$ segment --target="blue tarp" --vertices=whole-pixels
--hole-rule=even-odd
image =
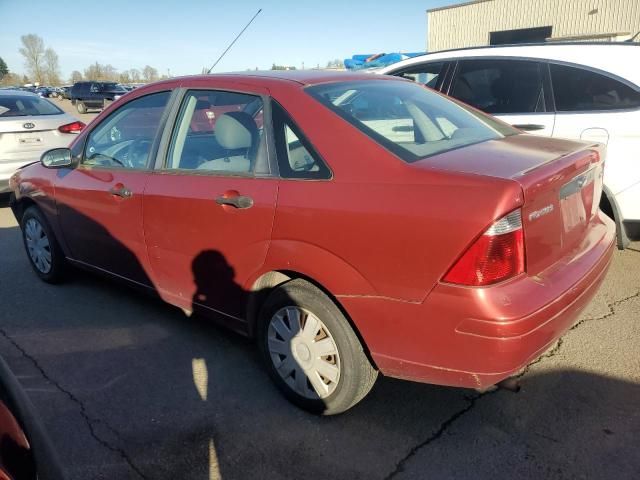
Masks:
[[[425,54],[427,52],[415,52],[413,53],[364,54],[358,54],[354,55],[349,59],[344,59],[344,64],[347,69],[354,70],[365,68],[383,67],[400,61],[409,58]]]

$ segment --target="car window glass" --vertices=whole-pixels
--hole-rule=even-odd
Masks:
[[[444,62],[434,62],[432,63],[422,64],[402,71],[396,74],[394,74],[411,80],[431,88],[436,88],[440,76],[443,72]]]
[[[275,138],[277,158],[281,177],[285,178],[312,179],[327,179],[331,177],[331,172],[299,128],[293,121],[289,114],[276,102],[272,102],[273,125]]]
[[[465,60],[460,63],[451,91],[450,95],[464,102],[488,113],[498,114],[545,112],[542,65],[536,62],[511,60]]]
[[[158,130],[163,113],[171,92],[160,92],[135,99],[131,101],[114,111],[97,126],[88,136],[85,153],[82,164],[92,166],[98,166],[114,168],[145,168],[149,167],[151,147]]]
[[[263,130],[263,102],[259,96],[224,91],[194,90],[187,93],[183,101],[173,134],[165,168],[205,172],[236,173],[268,173],[268,165]]]
[[[17,95],[16,96],[2,95],[0,98],[0,117],[4,118],[8,117],[27,116],[50,115],[59,115],[64,112],[50,102],[37,96]]]
[[[621,82],[599,73],[580,68],[562,65],[550,64],[556,110],[561,112],[582,111],[600,111],[624,109],[640,107],[640,92]]]
[[[407,162],[411,162],[449,150],[518,133],[518,131],[481,113],[464,106],[428,89],[410,82],[394,81],[361,81],[359,82],[345,82],[308,87],[306,91],[365,134]]]
[[[97,84],[91,84],[90,91],[90,92],[95,93],[99,92],[99,85]]]

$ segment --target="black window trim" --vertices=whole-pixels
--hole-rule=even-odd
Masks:
[[[96,125],[91,128],[84,137],[82,141],[82,150],[76,168],[81,168],[87,170],[114,171],[121,172],[149,172],[154,170],[160,140],[164,134],[165,127],[171,105],[176,94],[175,89],[168,88],[162,90],[154,91],[132,98],[122,105],[112,111]],[[86,156],[86,148],[90,135],[106,121],[108,120],[110,116],[132,102],[145,97],[162,93],[170,93],[155,134],[149,154],[149,160],[146,167],[142,168],[135,168],[92,165],[86,165],[82,163]]]
[[[553,64],[582,70],[601,75],[611,80],[619,82],[626,86],[627,86],[640,95],[640,85],[637,85],[626,79],[617,75],[594,67],[557,60],[546,60],[549,66],[549,78],[553,89],[553,81],[551,80],[550,65]],[[554,102],[554,112],[558,115],[596,114],[603,114],[633,112],[640,110],[640,106],[621,109],[610,109],[571,111],[562,111],[555,109],[555,100]]]
[[[271,140],[272,134],[271,130],[269,96],[260,92],[229,88],[222,88],[214,86],[203,86],[191,87],[183,86],[178,88],[164,132],[160,141],[158,150],[152,173],[163,175],[191,175],[215,177],[228,177],[264,179],[277,178],[277,170],[274,172],[274,148]],[[269,167],[269,173],[257,175],[253,172],[230,172],[210,170],[184,169],[176,169],[166,168],[170,148],[175,130],[178,126],[179,118],[186,96],[193,91],[211,91],[243,94],[260,98],[263,103],[263,135],[265,135],[267,160]]]
[[[451,68],[455,61],[453,61],[442,59],[436,59],[434,60],[412,64],[391,73],[391,71],[388,75],[396,76],[404,78],[404,73],[417,73],[411,71],[420,69],[427,65],[439,63],[443,64],[434,88],[437,91],[442,91],[446,80]]]
[[[523,115],[529,116],[532,115],[547,115],[555,113],[555,104],[553,95],[552,86],[548,65],[548,61],[544,59],[527,57],[501,56],[471,56],[467,57],[462,57],[455,59],[455,65],[452,71],[446,90],[442,90],[446,95],[450,96],[452,88],[460,70],[462,62],[467,61],[501,60],[520,61],[534,62],[540,64],[540,72],[543,85],[543,89],[545,105],[545,110],[540,112],[520,112],[498,113],[487,113],[490,115],[500,117],[500,116]]]
[[[308,181],[329,181],[333,179],[333,172],[329,165],[319,153],[317,149],[295,121],[292,116],[280,102],[271,96],[271,120],[275,154],[279,178],[283,180]],[[287,141],[284,137],[284,125],[288,125],[298,138],[302,145],[309,153],[320,167],[320,170],[315,172],[309,171],[295,172],[301,175],[289,176],[284,176],[280,164],[289,162],[288,156],[281,151],[286,148],[283,144]],[[278,109],[283,116],[283,120],[281,132],[277,131],[278,127],[276,117]]]
[[[548,102],[545,95],[545,104],[553,106],[551,111],[548,107],[546,112],[534,112],[526,113],[526,115],[547,114],[552,113],[565,115],[570,114],[587,114],[621,112],[632,112],[640,110],[640,106],[627,109],[579,111],[558,111],[555,107],[555,101],[553,93],[553,85],[551,79],[549,65],[554,64],[581,69],[605,76],[613,80],[621,82],[640,94],[640,85],[636,85],[631,81],[610,72],[586,65],[560,60],[539,57],[517,56],[504,56],[494,55],[492,56],[470,56],[450,58],[448,60],[455,63],[448,85],[441,91],[449,96],[454,80],[457,75],[460,62],[466,60],[513,60],[534,61],[547,64],[546,72],[547,70],[549,91],[551,97]],[[517,115],[510,112],[510,114],[494,114],[494,116],[509,115]],[[435,59],[429,62],[439,61]]]

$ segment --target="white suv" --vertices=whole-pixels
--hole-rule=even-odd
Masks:
[[[550,43],[539,45],[496,46],[444,51],[412,58],[381,69],[376,72],[406,77],[447,94],[497,117],[525,131],[535,134],[602,142],[608,146],[601,209],[615,219],[618,229],[618,246],[623,249],[631,239],[640,239],[640,45],[631,43],[572,43]]]

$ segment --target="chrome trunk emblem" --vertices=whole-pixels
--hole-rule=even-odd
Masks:
[[[26,122],[28,123],[24,123],[23,126],[26,129],[31,129],[35,128],[35,124],[30,122]]]
[[[554,209],[553,203],[538,210],[531,212],[528,217],[530,222],[552,212]]]

